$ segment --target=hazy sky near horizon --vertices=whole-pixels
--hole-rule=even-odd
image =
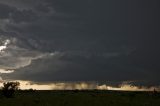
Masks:
[[[160,25],[159,4],[159,0],[84,0],[0,0],[0,69],[1,77],[5,80],[7,79],[32,81],[42,83],[49,83],[57,81],[91,81],[104,82],[108,81],[112,84],[118,84],[125,81],[125,82],[134,83],[138,85],[151,86],[160,86],[160,67],[159,63],[160,57],[159,37],[160,31],[159,32]]]

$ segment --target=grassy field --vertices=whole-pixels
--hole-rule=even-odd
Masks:
[[[95,90],[91,91],[20,91],[16,92],[15,97],[11,98],[5,98],[0,92],[0,106],[160,106],[160,94],[158,93],[154,94],[153,92],[134,92],[106,91],[98,91]]]

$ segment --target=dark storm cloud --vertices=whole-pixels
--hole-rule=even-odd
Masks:
[[[129,58],[131,63],[146,70],[144,72],[152,77],[151,81],[154,82],[159,82],[159,80],[160,80],[158,76],[160,73],[159,68],[160,70],[159,63],[160,62],[158,62],[160,58],[159,54],[160,52],[158,45],[160,45],[159,40],[160,36],[159,38],[160,31],[159,33],[159,23],[160,25],[159,16],[160,18],[159,11],[159,5],[158,7],[159,1],[157,0],[151,1],[147,0],[146,2],[142,1],[133,1],[131,2],[132,4],[130,8],[130,11],[129,16],[130,14],[129,22],[130,26],[129,31],[130,29],[129,35],[130,33],[130,40],[129,38],[130,43],[136,47],[136,51],[131,54]],[[136,5],[136,9],[135,7]]]
[[[32,10],[19,10],[15,7],[7,6],[9,5],[3,4],[1,2],[0,7],[0,19],[7,19],[16,23],[23,22],[27,22],[34,21],[36,16]]]
[[[16,79],[31,80],[36,82],[40,81],[41,82],[64,81],[97,81],[100,83],[106,82],[107,80],[107,84],[117,85],[123,82],[124,81],[133,81],[132,83],[137,85],[146,85],[148,86],[160,84],[157,82],[153,82],[159,79],[153,78],[156,76],[150,75],[153,73],[140,67],[135,66],[132,64],[128,63],[128,57],[124,54],[114,55],[110,54],[106,57],[103,55],[87,55],[89,56],[84,55],[80,55],[76,54],[72,55],[66,53],[64,54],[58,53],[54,56],[41,59],[34,61],[33,64],[27,67],[18,70],[14,73],[9,75],[6,77]]]
[[[15,11],[13,14],[12,12],[11,19],[14,19],[12,20],[16,23],[22,22],[26,22],[35,21],[36,20],[36,16],[34,12],[31,10],[24,10],[20,11]]]
[[[20,47],[26,48],[32,51],[35,50],[41,53],[50,52],[56,53],[56,55],[33,60],[29,66],[18,69],[13,73],[9,75],[3,75],[4,78],[18,79],[47,82],[58,81],[97,81],[113,81],[117,82],[130,81],[140,82],[137,84],[154,85],[159,85],[159,77],[158,79],[159,69],[158,63],[159,57],[159,50],[157,49],[159,44],[157,35],[159,34],[159,28],[158,1],[151,2],[147,1],[143,2],[137,0],[133,1],[121,0],[122,1],[115,0],[109,1],[87,0],[76,1],[74,0],[40,0],[34,4],[33,0],[25,1],[14,0],[16,1],[13,3],[5,2],[3,1],[0,6],[3,10],[1,10],[0,17],[3,21],[3,28],[6,31],[0,31],[9,36],[14,33],[14,37],[21,40],[20,44],[16,43],[16,45],[26,45]],[[9,21],[4,21],[4,19],[8,19]]]
[[[113,8],[115,7],[109,6],[109,2],[104,2],[106,5],[105,5],[96,4],[99,2],[82,1],[76,2],[71,0],[66,2],[64,1],[50,1],[46,2],[46,7],[50,8],[51,13],[45,14],[41,13],[41,16],[37,18],[37,21],[35,21],[31,24],[27,24],[23,25],[19,24],[18,25],[13,24],[9,26],[10,30],[18,32],[23,34],[23,36],[29,36],[33,38],[34,39],[41,39],[41,42],[46,42],[51,45],[49,49],[58,49],[63,50],[74,49],[88,49],[92,51],[97,50],[104,50],[108,49],[109,50],[115,48],[115,49],[119,49],[119,47],[113,47],[119,45],[121,49],[122,46],[126,46],[127,38],[121,37],[122,36],[126,36],[126,32],[124,29],[120,29],[125,27],[127,26],[121,27],[121,24],[125,24],[125,16],[120,19],[117,20],[116,17],[121,17],[120,13],[125,14],[124,9],[120,10],[120,9],[117,10]],[[107,6],[114,12],[107,11],[107,14],[105,7]],[[114,1],[110,3],[114,5]],[[119,23],[117,25],[117,22],[121,22]],[[39,12],[41,11],[36,12],[39,13]],[[115,14],[118,13],[120,14]]]
[[[14,8],[4,4],[0,4],[0,17],[1,19],[5,19],[10,17],[10,13],[14,11],[16,9]]]

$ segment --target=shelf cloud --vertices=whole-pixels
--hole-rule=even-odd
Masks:
[[[91,81],[95,81],[102,83],[106,81],[113,82],[111,85],[118,85],[125,81],[135,81],[133,83],[137,86],[143,86],[147,87],[158,86],[160,85],[159,78],[160,71],[159,62],[160,57],[159,54],[159,25],[159,11],[158,0],[153,1],[125,0],[102,1],[94,0],[81,0],[79,1],[71,0],[7,0],[0,0],[0,69],[1,77],[5,80],[9,79],[14,80],[20,80],[43,83],[51,83],[55,81],[80,81],[84,82]],[[104,88],[109,85],[104,86],[100,86],[100,88]]]

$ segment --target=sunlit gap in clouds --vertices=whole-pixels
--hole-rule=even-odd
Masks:
[[[155,89],[158,91],[160,91],[160,87],[144,87],[134,86],[130,84],[121,84],[117,87],[113,86],[110,86],[106,84],[101,84],[101,85],[95,82],[61,82],[45,83],[47,84],[43,83],[36,83],[31,81],[15,80],[13,81],[17,81],[20,82],[20,89],[25,90],[29,89],[44,90],[107,90],[124,91],[153,91]],[[1,86],[3,86],[3,82],[7,82],[1,79],[0,87]]]
[[[10,42],[11,41],[7,39],[7,40],[4,41],[2,45],[0,45],[0,53],[4,51],[2,50],[5,50]]]
[[[0,73],[6,74],[13,73],[15,71],[13,70],[0,69]]]

